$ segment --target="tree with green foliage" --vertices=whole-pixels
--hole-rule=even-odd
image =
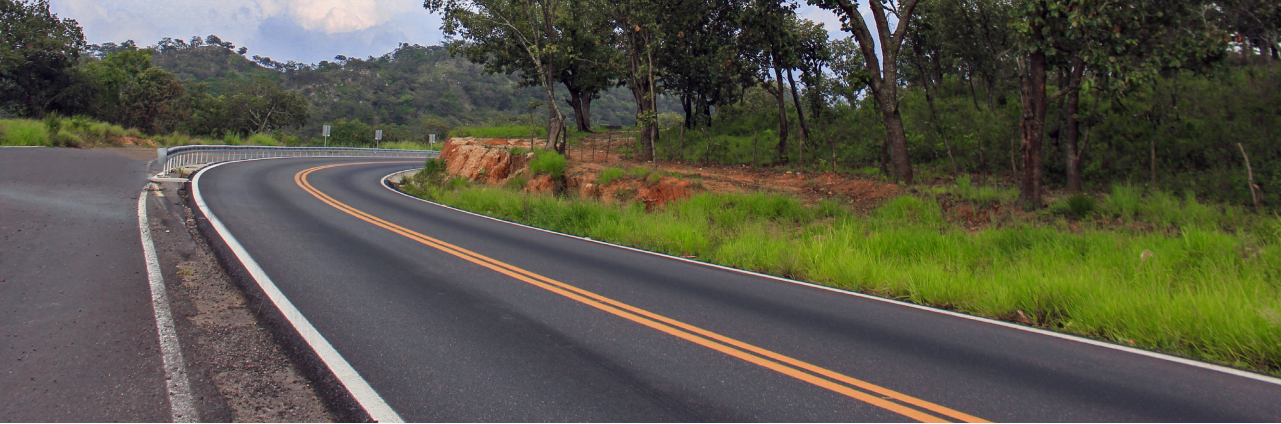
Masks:
[[[774,95],[777,104],[779,117],[777,153],[778,163],[788,163],[787,151],[789,134],[786,99],[787,93],[784,81],[784,69],[791,69],[794,57],[793,47],[798,44],[798,35],[794,19],[796,5],[775,0],[755,0],[750,5],[744,21],[744,37],[755,55],[757,67],[761,72],[762,87]],[[768,75],[772,69],[773,76]]]
[[[1041,148],[1049,102],[1054,98],[1065,97],[1066,168],[1069,191],[1078,192],[1081,186],[1080,158],[1084,148],[1079,139],[1079,103],[1082,90],[1092,89],[1109,98],[1116,98],[1131,89],[1151,82],[1164,71],[1195,67],[1222,51],[1223,32],[1205,23],[1202,16],[1214,7],[1204,2],[1186,1],[1173,4],[1157,0],[1131,1],[1124,8],[1101,0],[1029,0],[1022,5],[1020,11],[1026,19],[1015,27],[1021,37],[1024,56],[1020,63],[1021,91],[1024,105],[1022,146],[1024,167],[1020,188],[1020,202],[1028,209],[1040,208],[1044,173]],[[1051,96],[1046,93],[1047,74],[1053,67],[1061,70],[1058,92]],[[1151,170],[1155,181],[1155,164]]]
[[[104,120],[155,134],[176,130],[189,120],[191,112],[185,85],[171,73],[152,65],[152,56],[156,51],[149,49],[138,49],[132,45],[118,49],[101,60],[92,61],[78,69],[78,83],[74,90],[77,104],[81,111],[87,112]]]
[[[657,99],[658,92],[657,86],[660,75],[656,58],[658,49],[664,37],[661,22],[666,18],[662,12],[661,2],[654,0],[623,0],[611,2],[613,8],[612,13],[617,31],[621,32],[622,44],[627,54],[625,78],[627,86],[632,92],[637,104],[637,125],[641,130],[641,151],[637,157],[643,161],[658,160],[654,155],[655,143],[659,135]]]
[[[258,78],[238,87],[236,93],[224,99],[225,108],[228,112],[230,121],[237,124],[236,129],[249,133],[264,133],[272,130],[299,127],[307,123],[309,116],[309,106],[307,100],[299,93],[282,89],[277,82],[264,78]]]
[[[664,3],[665,13],[669,18],[662,21],[663,33],[670,34],[659,47],[657,57],[662,84],[670,94],[679,95],[685,116],[684,127],[691,129],[698,125],[711,125],[712,109],[737,101],[744,89],[755,85],[757,68],[748,58],[741,38],[745,0],[680,0]]]
[[[842,27],[852,33],[860,48],[867,71],[867,82],[884,118],[887,133],[886,138],[893,167],[894,178],[907,185],[913,184],[913,172],[907,146],[907,140],[899,107],[899,54],[914,14],[914,10],[921,0],[891,0],[869,1],[873,22],[878,34],[874,37],[859,10],[859,2],[855,0],[808,0],[809,4],[835,11],[841,19]],[[897,18],[897,23],[892,27],[887,17],[891,14]],[[876,49],[879,45],[880,49],[879,56]]]
[[[577,130],[591,133],[591,103],[605,90],[618,84],[621,70],[618,65],[623,55],[614,47],[618,41],[613,25],[599,2],[592,0],[568,0],[560,42],[564,52],[560,57],[562,64],[556,68],[559,70],[558,81],[564,85],[569,93],[568,103],[574,111]]]
[[[541,85],[544,90],[549,113],[546,149],[563,151],[565,147],[560,142],[564,127],[564,116],[558,108],[555,93],[556,78],[559,74],[557,67],[558,57],[565,52],[559,44],[563,28],[557,27],[557,20],[563,12],[564,0],[424,0],[424,9],[444,15],[442,29],[445,35],[451,39],[452,49],[477,49],[485,54],[505,55],[513,60],[519,54],[524,65],[515,68],[534,69]]]
[[[50,109],[72,82],[69,71],[77,62],[86,44],[81,28],[74,19],[62,19],[50,12],[48,0],[0,0],[0,107],[28,116],[40,116]]]

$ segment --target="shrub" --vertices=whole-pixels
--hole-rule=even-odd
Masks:
[[[606,186],[624,176],[624,171],[619,168],[612,168],[607,168],[601,171],[598,180],[599,185]]]
[[[1128,219],[1133,219],[1138,212],[1142,204],[1141,194],[1138,189],[1130,185],[1116,184],[1111,185],[1111,194],[1105,206],[1105,210],[1109,213]]]
[[[1096,202],[1093,197],[1079,193],[1067,199],[1068,210],[1077,218],[1080,219],[1086,218],[1089,214],[1093,213],[1096,207]]]
[[[645,179],[649,175],[651,171],[649,168],[639,167],[634,167],[629,170],[628,174],[638,179]]]
[[[523,190],[527,183],[527,178],[522,175],[516,175],[511,177],[507,180],[506,185],[509,189],[520,191],[518,190]]]
[[[52,146],[79,148],[84,144],[84,140],[74,133],[65,130],[55,134],[51,132],[50,137],[50,142]]]
[[[924,224],[936,224],[941,223],[942,211],[938,203],[932,200],[928,201],[912,196],[900,196],[888,202],[876,210],[876,216],[882,220],[893,222],[918,222]]]
[[[448,181],[446,185],[448,189],[452,190],[456,190],[467,187],[469,185],[469,181],[465,177],[459,176],[455,176]]]
[[[425,176],[437,176],[446,173],[446,161],[436,158],[428,158],[425,163],[421,174]]]
[[[567,166],[568,159],[553,151],[543,150],[535,150],[534,157],[529,166],[530,170],[537,174],[548,174],[554,179],[561,179]]]
[[[45,116],[43,121],[48,133],[52,135],[56,135],[63,129],[63,119],[56,113],[50,113]]]

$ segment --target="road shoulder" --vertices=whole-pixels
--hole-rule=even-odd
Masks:
[[[274,336],[259,320],[249,301],[219,264],[211,249],[197,228],[191,213],[182,200],[186,193],[180,184],[166,183],[150,194],[148,204],[153,236],[173,309],[175,321],[202,421],[231,422],[281,421],[286,422],[333,422],[335,418],[310,382]]]

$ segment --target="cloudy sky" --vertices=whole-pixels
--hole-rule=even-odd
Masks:
[[[381,55],[391,51],[401,42],[426,45],[440,44],[442,37],[439,16],[426,13],[420,0],[174,0],[165,1],[143,0],[50,0],[51,7],[60,17],[76,19],[84,29],[88,43],[121,42],[134,39],[139,45],[153,45],[163,37],[189,39],[195,35],[205,36],[215,34],[225,41],[249,48],[248,56],[261,55],[282,62],[290,60],[308,63],[330,60],[336,55],[364,57]],[[849,35],[839,31],[839,20],[829,12],[811,6],[802,6],[798,9],[802,16],[823,23],[833,38]]]

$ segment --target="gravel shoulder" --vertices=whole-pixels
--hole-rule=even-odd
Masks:
[[[174,313],[176,327],[184,349],[184,354],[203,421],[238,422],[333,422],[335,418],[308,379],[301,373],[285,350],[260,322],[243,294],[221,267],[197,228],[182,200],[186,193],[179,184],[166,183],[154,187],[149,203],[152,231]]]

